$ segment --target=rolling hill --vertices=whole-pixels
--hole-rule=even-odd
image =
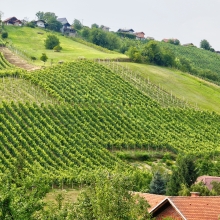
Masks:
[[[88,59],[92,59],[103,58],[101,59],[110,58],[126,58],[126,56],[122,54],[106,50],[107,49],[101,48],[99,50],[74,41],[70,38],[65,37],[58,33],[53,32],[48,32],[42,29],[38,28],[21,27],[11,26],[5,26],[5,30],[9,32],[9,36],[7,40],[10,45],[15,48],[19,50],[19,54],[20,52],[30,58],[32,55],[38,59],[33,63],[36,65],[44,65],[39,59],[42,53],[46,53],[49,59],[46,65],[51,65],[51,62],[56,65],[60,61],[72,61],[79,58],[79,57],[83,57]],[[61,48],[63,48],[61,52],[54,52],[53,50],[49,50],[45,49],[44,42],[48,34],[53,34],[57,35],[60,41]]]

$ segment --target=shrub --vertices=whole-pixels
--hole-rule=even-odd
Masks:
[[[59,45],[56,46],[52,49],[56,52],[61,52],[59,51],[63,48]]]
[[[1,36],[3,39],[8,38],[8,32],[3,32],[1,35]]]
[[[48,35],[45,41],[45,45],[46,49],[54,49],[54,47],[59,45],[60,43],[59,38],[57,36],[53,35]]]

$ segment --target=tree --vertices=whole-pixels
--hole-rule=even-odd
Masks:
[[[56,46],[60,45],[60,42],[58,37],[54,35],[48,35],[45,41],[45,48],[48,49],[52,49]]]
[[[95,23],[91,25],[91,28],[99,28],[99,25]]]
[[[181,188],[181,184],[183,184],[187,187],[190,187],[195,181],[198,175],[196,170],[195,161],[194,157],[190,155],[186,155],[182,156],[179,155],[177,159],[176,166],[172,171],[172,174],[168,182],[167,187],[167,194],[170,195],[176,196],[180,190]]]
[[[8,32],[2,32],[1,36],[3,39],[8,38]]]
[[[40,11],[36,13],[36,17],[37,15],[38,20],[43,20],[44,18],[44,12],[42,12]]]
[[[200,43],[200,48],[202,48],[206,50],[210,50],[211,49],[211,45],[210,44],[207,40],[203,39]]]
[[[170,39],[169,38],[168,43],[176,45],[180,45],[180,41],[177,39]]]
[[[43,52],[40,58],[40,60],[44,62],[44,66],[45,64],[45,63],[48,59],[47,55],[44,53]]]
[[[166,192],[166,182],[162,175],[157,171],[156,173],[155,171],[155,173],[152,180],[150,184],[150,188],[149,192],[155,194],[164,195]]]
[[[53,31],[60,32],[60,30],[62,27],[62,26],[61,22],[57,21],[58,20],[54,17],[49,17],[47,20],[46,28]]]
[[[135,195],[129,190],[133,187],[129,179],[129,178],[116,174],[111,174],[107,171],[103,171],[95,177],[95,181],[93,184],[86,188],[86,190],[81,193],[75,206],[76,207],[75,214],[75,219],[82,220],[103,220],[101,219],[109,220],[116,219],[118,220],[149,219],[149,215],[147,211],[148,205],[147,201],[137,195]]]
[[[78,20],[76,19],[74,19],[73,23],[74,29],[79,30],[81,30],[83,27],[82,23]]]

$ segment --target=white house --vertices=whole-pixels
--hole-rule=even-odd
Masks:
[[[43,20],[39,20],[35,22],[37,27],[45,28],[45,24],[47,23]]]

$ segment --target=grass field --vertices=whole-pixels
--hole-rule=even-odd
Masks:
[[[123,65],[138,73],[143,77],[153,83],[161,87],[168,92],[170,92],[179,98],[187,100],[188,102],[197,104],[200,109],[204,110],[215,111],[220,113],[220,87],[216,85],[195,77],[186,73],[181,72],[173,69],[159,67],[157,66],[141,64],[133,63],[120,63]]]
[[[59,37],[61,47],[63,48],[61,52],[54,52],[53,50],[49,50],[45,49],[44,42],[46,38],[49,33],[42,29],[38,28],[21,27],[11,26],[4,27],[9,34],[8,42],[20,50],[24,51],[30,56],[34,56],[38,59],[35,62],[36,65],[43,65],[43,62],[39,59],[42,53],[46,53],[49,59],[45,65],[51,65],[51,59],[53,63],[57,63],[60,61],[71,61],[80,57],[84,57],[88,59],[103,58],[122,58],[127,56],[119,53],[105,53],[82,44],[74,41],[58,33],[55,34]],[[40,32],[41,34],[37,34]]]

